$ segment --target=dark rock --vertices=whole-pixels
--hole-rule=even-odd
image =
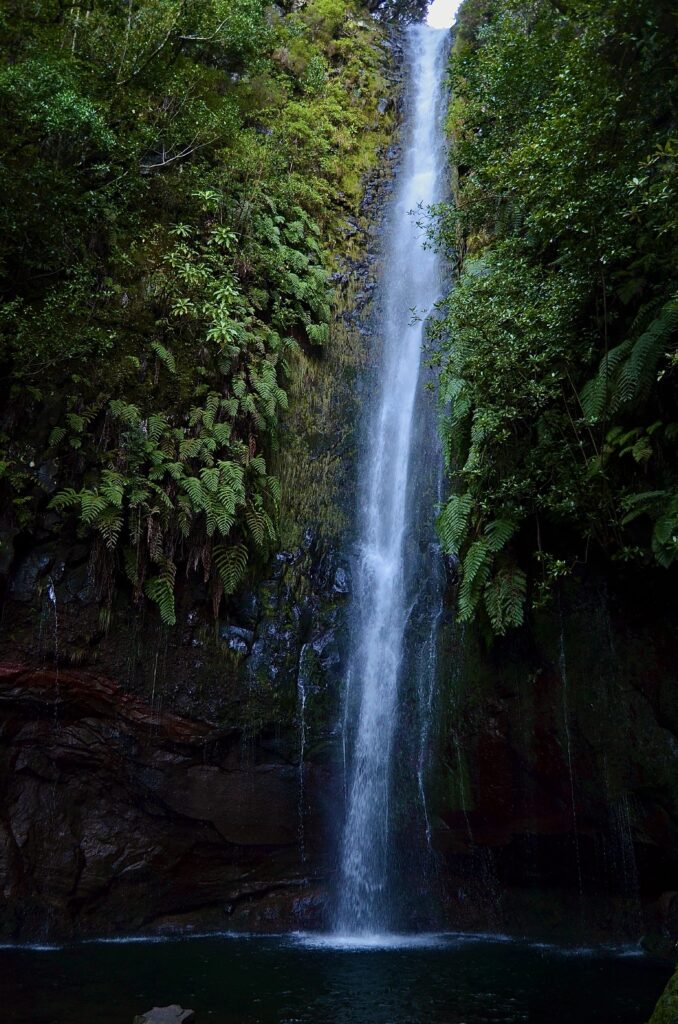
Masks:
[[[228,626],[224,625],[219,628],[219,637],[232,650],[243,653],[248,651],[251,647],[254,640],[254,633],[250,630],[241,627],[230,625]]]
[[[155,1007],[151,1010],[134,1018],[133,1024],[191,1024],[195,1019],[194,1011],[189,1009],[184,1009],[176,1003],[165,1007]]]
[[[13,576],[10,587],[10,593],[13,599],[22,602],[31,602],[36,596],[38,580],[45,576],[54,559],[53,553],[42,551],[32,551],[22,560]]]
[[[0,934],[17,939],[43,935],[46,919],[55,937],[151,928],[171,918],[177,927],[198,923],[206,926],[230,904],[232,921],[266,929],[271,905],[275,927],[299,927],[297,863],[298,768],[290,762],[298,743],[278,744],[278,754],[266,750],[263,736],[256,747],[236,730],[228,738],[214,722],[191,720],[164,710],[104,677],[69,669],[55,671],[5,664],[0,667],[0,776],[3,780],[0,852],[4,897],[0,915]],[[309,841],[322,830],[311,768],[304,821]],[[325,795],[328,786],[318,781],[318,789]]]
[[[14,539],[19,532],[18,528],[12,529],[5,529],[0,536],[0,575],[6,575],[10,570],[14,557]]]
[[[332,589],[335,593],[342,594],[346,594],[350,593],[350,580],[349,575],[346,569],[342,567],[338,567],[335,573]]]

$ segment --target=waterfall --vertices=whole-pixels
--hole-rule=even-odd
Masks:
[[[446,163],[442,122],[448,33],[417,24],[408,28],[406,40],[407,89],[402,161],[387,218],[383,266],[377,293],[379,312],[374,334],[381,347],[374,406],[365,419],[358,496],[358,535],[344,727],[347,782],[335,929],[343,935],[372,935],[400,926],[395,895],[400,836],[409,830],[394,826],[399,807],[407,796],[411,805],[404,818],[418,807],[425,841],[431,835],[424,791],[431,717],[434,711],[435,636],[442,595],[442,560],[434,540],[433,521],[441,470],[433,402],[424,389],[423,352],[427,322],[441,293],[440,257],[428,244],[417,213],[445,197]]]

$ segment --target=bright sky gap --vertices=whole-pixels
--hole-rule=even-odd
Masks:
[[[461,0],[433,0],[428,9],[427,20],[428,25],[434,28],[441,29],[449,28],[454,24],[458,10],[461,5]]]

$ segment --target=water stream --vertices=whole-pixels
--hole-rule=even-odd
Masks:
[[[445,69],[448,33],[418,24],[407,29],[406,50],[407,86],[402,160],[387,223],[374,340],[381,350],[372,414],[365,421],[359,486],[358,549],[354,572],[354,602],[344,725],[347,755],[347,806],[341,849],[340,880],[335,927],[339,934],[360,935],[378,934],[402,927],[395,892],[399,870],[399,836],[415,831],[409,818],[414,803],[419,807],[420,831],[426,843],[430,833],[425,793],[426,770],[434,697],[437,609],[441,607],[441,561],[433,536],[433,507],[438,493],[441,461],[437,447],[433,402],[424,391],[422,354],[426,337],[426,319],[433,311],[441,290],[441,258],[426,242],[421,213],[445,196],[446,164],[442,126]],[[412,801],[406,801],[406,786],[395,785],[400,776],[414,780]]]

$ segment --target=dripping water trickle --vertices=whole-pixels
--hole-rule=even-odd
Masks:
[[[563,718],[565,735],[571,805],[571,811],[580,905],[580,912],[583,917],[584,904],[583,881],[576,803],[570,722],[568,673],[566,656],[564,623],[561,604],[559,595],[558,604],[559,626],[559,665],[562,690]]]
[[[306,863],[305,824],[305,781],[304,777],[305,767],[306,739],[307,730],[306,719],[306,710],[307,694],[305,674],[305,654],[308,646],[304,644],[301,650],[297,678],[297,694],[299,741],[299,772],[298,795],[298,828],[300,859],[302,863]]]

